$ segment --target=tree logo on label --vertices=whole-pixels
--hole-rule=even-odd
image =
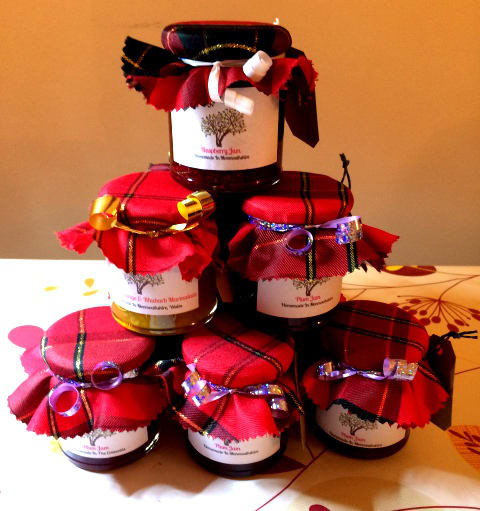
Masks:
[[[143,275],[137,274],[129,273],[125,275],[125,279],[128,284],[133,284],[136,286],[137,294],[142,295],[143,290],[147,285],[156,286],[164,284],[163,278],[161,274],[150,275],[150,274]]]
[[[295,279],[293,279],[293,286],[297,289],[305,288],[305,295],[307,296],[311,296],[312,291],[318,284],[322,284],[328,281],[330,279],[327,277],[323,277],[325,278],[307,280]]]
[[[114,434],[112,432],[108,430],[96,429],[86,434],[89,440],[91,446],[95,446],[96,441],[100,438],[105,438],[110,437]]]
[[[230,108],[226,108],[218,112],[206,115],[201,121],[201,131],[207,136],[213,135],[215,138],[217,147],[222,147],[222,143],[224,139],[228,134],[235,135],[246,131],[246,128],[243,114]]]
[[[341,425],[350,429],[350,433],[353,437],[357,431],[361,429],[369,430],[378,429],[378,426],[376,422],[365,420],[360,419],[358,416],[349,412],[339,414],[339,421]]]

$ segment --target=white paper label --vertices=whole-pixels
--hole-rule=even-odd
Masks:
[[[134,431],[112,432],[108,430],[96,429],[89,433],[84,435],[65,439],[60,438],[59,441],[62,450],[79,456],[91,458],[107,458],[119,456],[131,452],[145,444],[148,440],[148,434],[147,427],[141,427]]]
[[[237,93],[246,96],[254,101],[254,110],[252,115],[246,115],[227,107],[222,103],[216,103],[171,112],[173,151],[173,160],[180,164],[196,168],[222,171],[252,169],[272,164],[277,161],[278,132],[278,97],[261,93],[254,87],[234,88]]]
[[[198,279],[193,279],[189,282],[183,280],[179,268],[175,267],[167,272],[151,275],[127,274],[112,264],[108,263],[110,274],[110,284],[109,288],[110,296],[113,302],[127,310],[143,314],[156,315],[173,315],[188,312],[198,308],[199,304],[198,287]]]
[[[363,420],[353,413],[338,404],[334,404],[327,410],[322,410],[317,407],[316,412],[316,422],[326,433],[339,441],[356,447],[371,448],[378,448],[390,446],[402,440],[406,434],[406,430],[400,427],[395,423],[391,424]]]
[[[313,280],[286,279],[259,280],[257,291],[257,311],[268,315],[285,318],[305,318],[323,314],[334,308],[339,302],[341,293],[342,277],[326,277]]]
[[[280,437],[272,436],[266,436],[238,442],[228,442],[188,430],[188,438],[192,446],[202,455],[214,461],[229,464],[246,464],[258,462],[268,458],[277,452],[280,448]]]

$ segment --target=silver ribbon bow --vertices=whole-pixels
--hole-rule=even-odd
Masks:
[[[211,383],[201,377],[196,368],[196,363],[186,364],[191,373],[182,384],[186,396],[190,397],[194,404],[198,407],[221,398],[230,394],[240,394],[248,396],[266,398],[274,416],[279,417],[284,417],[289,414],[288,404],[283,390],[278,384],[267,383],[249,386],[239,389],[225,387]]]
[[[412,381],[416,374],[418,367],[418,363],[409,363],[405,360],[401,359],[391,359],[387,357],[384,359],[383,368],[383,372],[373,371],[364,371],[356,369],[343,363],[335,363],[330,361],[319,365],[316,370],[317,378],[323,381],[337,380],[346,378],[354,375],[358,375],[367,378],[377,380],[383,380]]]
[[[349,216],[331,220],[321,224],[303,225],[269,222],[255,217],[249,216],[248,221],[262,230],[271,230],[276,232],[285,233],[284,240],[287,250],[295,255],[302,255],[310,250],[313,244],[314,238],[309,229],[336,229],[336,242],[341,245],[355,242],[363,238],[363,234],[361,218],[358,216]],[[293,239],[303,235],[305,241],[305,245],[300,247],[293,247],[290,243]]]

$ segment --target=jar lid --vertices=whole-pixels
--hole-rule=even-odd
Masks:
[[[85,222],[57,234],[62,246],[83,253],[94,238],[107,260],[127,273],[153,274],[167,271],[175,266],[179,266],[184,281],[197,278],[212,261],[212,255],[218,242],[216,224],[209,216],[214,209],[213,201],[207,193],[207,201],[190,198],[207,192],[193,192],[180,184],[172,178],[167,164],[152,165],[148,171],[129,174],[111,180],[102,187],[92,207],[89,224]],[[188,222],[180,213],[179,204],[187,204],[182,211],[189,215],[188,204],[195,202],[194,228],[172,229]]]
[[[302,383],[308,395],[318,407],[325,409],[336,402],[358,411],[370,420],[385,420],[405,427],[424,426],[449,398],[448,394],[427,360],[430,338],[423,325],[409,313],[395,306],[375,301],[356,300],[341,303],[333,310],[321,334],[324,357],[305,372]],[[326,362],[331,362],[342,370],[353,373],[339,379],[318,376],[319,365],[323,368]],[[413,378],[394,377],[390,378],[378,377],[385,375],[384,364],[385,358],[394,363],[392,371],[396,373],[399,367],[413,372]],[[372,371],[376,374],[361,374],[357,371]],[[413,363],[418,364],[415,369],[405,366]]]
[[[203,61],[212,62],[229,59],[247,59],[261,49],[271,56],[278,56],[291,47],[291,36],[285,28],[275,24],[253,22],[235,21],[190,21],[171,24],[162,29],[162,43],[165,48],[180,57]]]
[[[347,216],[352,209],[354,200],[350,189],[338,181],[326,175],[295,171],[283,171],[279,183],[266,192],[249,197],[243,204],[243,211],[250,216],[269,222],[306,225],[319,224],[330,220]]]
[[[129,331],[120,325],[113,319],[110,307],[105,306],[85,309],[72,313],[58,320],[46,330],[41,346],[42,357],[53,374],[66,378],[70,378],[80,381],[90,381],[93,371],[97,364],[106,361],[114,363],[124,373],[137,369],[150,357],[155,347],[155,341],[153,337],[145,336]]]
[[[292,362],[294,351],[290,344],[277,338],[246,326],[231,316],[225,315],[217,315],[210,323],[185,337],[182,347],[185,364],[195,363],[198,372],[202,378],[214,384],[232,388],[240,388],[250,385],[274,382],[286,372]]]
[[[112,318],[110,307],[105,306],[77,311],[58,320],[44,332],[39,327],[25,326],[18,327],[10,332],[9,338],[16,344],[26,349],[20,360],[29,377],[8,397],[9,408],[17,419],[27,424],[27,429],[36,433],[65,438],[82,435],[98,428],[113,431],[128,431],[147,426],[168,406],[170,399],[178,394],[178,380],[183,378],[184,370],[178,365],[166,366],[165,361],[157,360],[154,355],[155,339],[126,330]]]

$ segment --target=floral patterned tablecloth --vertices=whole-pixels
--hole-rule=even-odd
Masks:
[[[20,349],[8,341],[8,332],[15,326],[31,324],[45,328],[62,316],[78,309],[108,304],[102,261],[0,260],[0,271],[3,288],[1,299],[1,405],[2,444],[0,460],[0,504],[3,510],[14,509],[20,504],[41,509],[103,509],[248,510],[348,511],[353,510],[480,509],[480,340],[457,339],[453,341],[457,359],[454,395],[452,428],[445,432],[431,425],[414,430],[405,448],[392,457],[381,460],[367,461],[345,458],[327,449],[309,433],[307,450],[302,450],[297,430],[292,430],[284,459],[268,473],[242,480],[225,479],[206,472],[192,461],[184,448],[183,432],[169,420],[164,421],[159,447],[148,456],[134,464],[109,473],[95,474],[78,469],[65,458],[52,439],[30,433],[7,411],[6,398],[25,377],[19,361]],[[356,271],[344,279],[343,292],[347,299],[361,298],[395,303],[414,314],[433,333],[480,329],[480,267],[390,266],[384,273]]]

